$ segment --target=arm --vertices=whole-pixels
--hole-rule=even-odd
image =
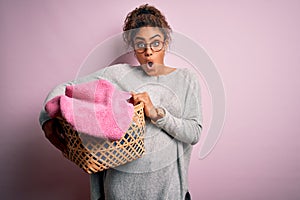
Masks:
[[[199,140],[202,129],[201,121],[202,121],[200,101],[200,89],[198,81],[196,75],[195,77],[192,73],[188,73],[185,82],[184,88],[185,94],[181,95],[185,96],[183,104],[184,105],[181,117],[176,117],[169,112],[165,108],[161,108],[165,111],[164,116],[161,115],[158,110],[153,104],[150,97],[147,92],[139,93],[138,94],[132,93],[134,104],[136,104],[139,102],[143,102],[145,106],[144,109],[145,115],[150,118],[153,123],[158,127],[164,130],[168,134],[180,141],[190,144],[196,144]]]
[[[41,125],[46,137],[54,146],[60,150],[60,151],[65,152],[67,148],[65,143],[64,136],[60,133],[60,129],[59,124],[56,119],[52,119],[47,113],[44,108],[46,103],[53,98],[57,96],[64,95],[66,86],[90,81],[98,79],[102,76],[103,76],[106,68],[79,79],[61,84],[54,88],[48,95],[44,102],[43,108],[42,109],[40,113],[39,119],[40,125]]]
[[[201,123],[199,123],[197,119],[191,119],[193,118],[187,119],[181,118],[177,118],[172,115],[166,110],[165,109],[166,113],[164,117],[157,120],[155,124],[160,128],[164,130],[170,135],[180,141],[191,144],[196,144],[199,140],[202,129]]]
[[[196,144],[199,140],[202,129],[202,116],[201,107],[200,88],[199,83],[197,77],[190,72],[187,80],[185,98],[183,110],[181,117],[175,117],[165,109],[165,116],[159,119],[155,122],[156,126],[164,130],[170,135],[180,141],[191,144]]]
[[[57,86],[49,93],[44,102],[43,107],[40,113],[39,120],[41,126],[47,121],[51,119],[45,110],[45,105],[48,101],[57,96],[63,95],[65,94],[65,90],[68,85],[72,85],[86,82],[95,80],[100,78],[103,77],[106,70],[106,68],[103,69],[96,72],[81,78],[61,84]]]

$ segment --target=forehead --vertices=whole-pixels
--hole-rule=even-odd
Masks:
[[[150,40],[154,37],[159,37],[164,38],[163,35],[163,34],[159,28],[155,27],[142,27],[141,29],[140,27],[134,39],[136,40],[137,39],[143,39],[147,41],[148,40]]]

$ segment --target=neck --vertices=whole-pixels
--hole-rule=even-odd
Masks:
[[[176,68],[172,68],[168,66],[163,65],[159,71],[156,75],[157,76],[162,75],[166,75],[176,70]]]

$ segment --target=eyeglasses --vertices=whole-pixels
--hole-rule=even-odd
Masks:
[[[134,44],[134,50],[138,53],[144,53],[148,47],[148,43],[152,51],[157,52],[161,51],[164,46],[164,42],[163,41],[155,40],[155,41],[150,43],[140,42]]]

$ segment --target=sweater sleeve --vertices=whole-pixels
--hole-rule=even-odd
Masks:
[[[156,121],[156,125],[163,130],[176,139],[185,143],[192,144],[196,144],[199,140],[202,129],[202,114],[201,109],[200,88],[199,83],[196,75],[189,73],[185,90],[186,90],[184,104],[184,109],[181,117],[176,117],[171,114],[168,110],[164,109],[166,113],[164,117]]]
[[[64,95],[66,87],[69,85],[77,84],[87,82],[99,79],[99,78],[104,77],[104,74],[106,70],[106,68],[104,68],[98,71],[81,78],[71,81],[63,83],[57,86],[52,90],[49,93],[45,100],[41,111],[39,117],[39,122],[41,126],[47,121],[50,119],[51,119],[47,112],[45,110],[45,105],[48,101],[57,96]]]

